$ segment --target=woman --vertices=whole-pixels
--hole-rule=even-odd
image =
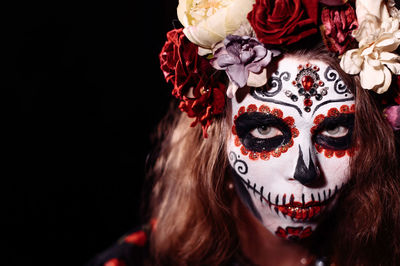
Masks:
[[[171,31],[160,55],[162,69],[167,81],[174,85],[173,95],[180,99],[179,110],[174,106],[158,129],[159,147],[149,174],[152,185],[148,215],[149,225],[122,238],[121,243],[99,256],[93,264],[106,265],[300,265],[398,265],[400,260],[400,209],[399,136],[395,131],[399,126],[399,90],[392,78],[400,70],[396,50],[400,42],[398,17],[394,5],[383,1],[356,1],[355,5],[338,1],[238,1],[180,1],[178,16],[185,28]],[[324,25],[319,33],[318,22]]]

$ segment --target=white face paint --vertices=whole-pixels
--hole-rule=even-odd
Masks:
[[[228,146],[229,161],[233,169],[236,187],[240,196],[244,202],[269,231],[283,238],[296,239],[308,237],[315,229],[321,217],[333,204],[336,196],[342,186],[349,180],[349,158],[353,153],[351,142],[351,135],[354,117],[354,97],[340,78],[338,73],[323,62],[314,60],[306,61],[291,57],[281,59],[278,65],[277,70],[269,79],[267,88],[253,88],[239,103],[237,98],[232,99],[232,131]]]

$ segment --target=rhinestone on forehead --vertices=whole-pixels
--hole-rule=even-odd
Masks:
[[[303,112],[308,113],[314,112],[327,103],[340,101],[353,100],[354,96],[349,88],[336,70],[322,61],[312,62],[308,61],[304,62],[290,58],[286,58],[278,67],[276,71],[271,74],[266,85],[259,87],[250,87],[250,94],[255,99],[267,102],[273,102],[295,107],[301,116]]]
[[[310,98],[314,97],[318,101],[322,100],[323,96],[327,95],[328,87],[322,87],[326,84],[320,79],[318,72],[321,69],[316,65],[308,63],[304,65],[300,64],[297,68],[299,71],[292,83],[298,90],[298,95],[304,97],[303,102],[305,111],[310,112],[314,101]],[[289,91],[284,91],[286,96],[290,97],[291,100],[296,101],[298,100],[298,97]]]

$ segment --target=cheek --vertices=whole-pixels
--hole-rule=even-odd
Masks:
[[[335,184],[339,188],[348,181],[350,174],[350,166],[349,168],[350,160],[350,156],[346,155],[339,157],[341,158],[333,157],[327,157],[323,154],[319,154],[318,157],[319,164],[328,186],[332,187],[331,184]]]

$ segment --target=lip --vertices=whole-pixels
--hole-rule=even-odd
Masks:
[[[265,206],[269,206],[269,208],[275,210],[276,214],[285,218],[291,218],[295,222],[310,222],[318,218],[328,206],[335,198],[344,185],[344,183],[340,184],[340,189],[337,184],[334,189],[326,189],[310,192],[311,201],[305,202],[305,194],[302,192],[301,198],[301,202],[295,200],[294,194],[290,194],[290,198],[286,195],[288,194],[278,195],[274,198],[275,202],[271,199],[271,192],[264,194],[264,186],[259,186],[255,183],[251,183],[249,179],[246,180],[241,177],[240,178],[247,189],[253,191],[255,196],[257,194],[259,199]]]
[[[281,212],[284,216],[288,216],[294,219],[304,221],[309,220],[314,218],[326,208],[327,202],[323,202],[323,203],[317,201],[313,201],[309,202],[304,205],[303,204],[299,202],[294,201],[285,205],[277,206],[274,205],[274,208],[277,208],[279,212]]]
[[[274,209],[277,214],[281,213],[285,218],[289,217],[296,221],[303,222],[309,221],[318,217],[335,197],[338,191],[338,187],[336,185],[334,192],[330,189],[329,189],[327,194],[324,189],[322,198],[318,191],[316,201],[313,193],[311,196],[312,200],[308,202],[304,202],[304,194],[302,194],[302,202],[297,201],[293,200],[296,199],[292,193],[289,199],[285,193],[281,198],[281,204],[279,204],[279,195],[276,196],[275,205],[271,200],[271,193],[269,193],[267,198],[263,197],[262,198],[269,206],[269,207]]]

